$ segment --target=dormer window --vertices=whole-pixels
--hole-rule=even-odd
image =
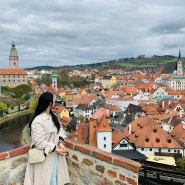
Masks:
[[[155,140],[157,140],[155,141],[159,143],[160,142],[160,138],[157,137]]]
[[[156,133],[157,131],[157,129],[155,128],[153,128],[153,132]]]
[[[149,137],[146,137],[145,140],[147,142],[149,142]]]
[[[167,141],[169,143],[171,143],[171,138],[168,138]]]
[[[139,137],[139,134],[135,134],[135,138]]]

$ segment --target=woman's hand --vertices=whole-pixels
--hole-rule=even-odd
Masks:
[[[66,151],[65,150],[60,148],[56,148],[55,152],[56,151],[59,155],[65,156],[66,155]]]
[[[59,148],[65,151],[65,144],[62,140],[62,142],[59,141],[58,146]]]

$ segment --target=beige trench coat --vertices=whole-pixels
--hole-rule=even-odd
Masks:
[[[58,134],[53,122],[49,116],[45,113],[43,113],[39,115],[33,120],[31,132],[32,140],[32,144],[33,144],[39,149],[44,149],[46,154],[48,154],[45,161],[41,163],[33,164],[27,164],[24,182],[24,185],[50,185],[50,181],[54,159],[54,152],[52,152],[52,151],[57,144],[59,139],[59,135],[65,138],[65,133],[62,127],[59,132]],[[58,155],[57,172],[58,185],[63,185],[70,182],[69,178],[68,169],[65,156]]]

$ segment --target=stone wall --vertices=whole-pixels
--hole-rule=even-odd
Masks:
[[[128,159],[113,154],[107,153],[103,151],[85,144],[80,144],[72,140],[66,140],[66,147],[69,152],[69,156],[67,156],[67,160],[68,164],[70,177],[71,181],[71,185],[138,185],[138,175],[141,165],[138,163]],[[23,185],[24,174],[27,160],[27,151],[29,150],[29,146],[25,146],[20,148],[6,152],[0,153],[0,185]]]
[[[22,185],[23,183],[24,175],[26,166],[27,158],[27,151],[29,150],[29,146],[25,146],[17,149],[11,150],[6,152],[0,153],[0,185]]]

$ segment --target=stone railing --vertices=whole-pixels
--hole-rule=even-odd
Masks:
[[[71,181],[71,185],[106,185],[104,184],[111,185],[138,185],[138,176],[141,166],[139,163],[133,161],[126,158],[121,157],[114,154],[105,152],[94,147],[91,147],[88,145],[78,143],[72,140],[66,140],[66,147],[69,152],[67,159],[70,177]],[[24,176],[27,160],[27,153],[29,149],[29,146],[24,146],[24,147],[1,153],[0,154],[0,185],[22,185],[23,183]]]

